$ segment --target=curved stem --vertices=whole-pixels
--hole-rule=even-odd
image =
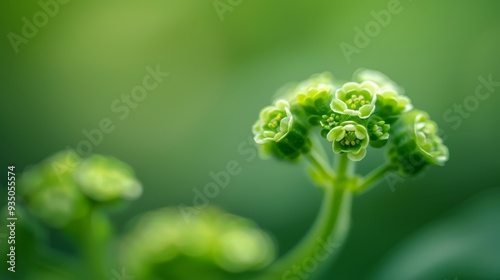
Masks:
[[[349,226],[352,194],[350,190],[352,180],[350,180],[350,162],[345,155],[340,155],[337,167],[338,175],[335,180],[330,180],[330,184],[325,190],[325,195],[320,213],[313,228],[310,232],[297,247],[293,249],[279,261],[266,270],[261,280],[271,280],[294,279],[293,277],[299,277],[299,279],[306,279],[317,270],[321,263],[325,262],[337,253],[346,236]]]
[[[353,191],[356,193],[360,193],[365,192],[369,190],[374,186],[376,185],[377,181],[378,181],[388,172],[392,171],[393,167],[390,165],[382,165],[377,168],[364,177],[360,184],[355,187]]]

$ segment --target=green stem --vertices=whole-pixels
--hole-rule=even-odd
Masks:
[[[88,273],[87,278],[90,277],[91,279],[102,280],[109,279],[107,268],[106,256],[107,242],[110,236],[109,227],[110,229],[109,223],[104,216],[96,210],[91,208],[87,214],[75,223],[70,230],[76,240],[86,265],[86,270]]]
[[[336,167],[338,178],[339,181],[343,181],[351,177],[353,173],[354,164],[350,165],[351,161],[348,159],[347,154],[343,153],[344,154],[340,154],[337,156]]]
[[[353,191],[356,193],[361,193],[365,192],[369,190],[376,185],[377,181],[378,181],[388,172],[392,171],[393,167],[390,165],[382,165],[377,168],[364,177],[360,184],[355,187]]]
[[[326,160],[317,152],[313,150],[306,156],[312,166],[324,176],[329,179],[332,180],[334,176],[334,172],[332,170],[329,166]]]
[[[313,228],[300,244],[281,259],[265,271],[261,280],[270,280],[295,279],[290,277],[296,277],[299,279],[306,279],[317,270],[311,271],[311,263],[315,263],[320,267],[321,263],[325,262],[337,253],[347,234],[349,228],[352,193],[350,191],[351,178],[350,171],[350,162],[345,155],[340,155],[337,166],[338,177],[334,180],[330,180],[330,185],[326,188],[323,203],[319,215]]]
[[[88,234],[85,234],[84,241],[84,246],[82,249],[88,265],[94,275],[94,279],[105,279],[106,275],[104,260],[103,244],[102,240],[99,236],[98,232],[99,230],[95,220],[97,218],[95,213],[90,213],[88,219],[87,223],[88,227]]]

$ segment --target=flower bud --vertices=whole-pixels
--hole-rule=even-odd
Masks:
[[[343,119],[342,115],[333,113],[328,114],[330,115],[322,115],[322,118],[320,122],[319,121],[321,128],[322,126],[321,135],[326,138],[327,135],[334,127],[339,126]]]
[[[370,140],[370,144],[372,147],[379,148],[384,146],[387,142],[389,138],[390,125],[388,124],[378,116],[374,114],[369,120],[367,127],[368,132]]]
[[[114,158],[94,155],[82,161],[82,162],[76,170],[74,176],[77,183],[85,194],[94,201],[103,202],[108,202],[124,200],[132,200],[138,198],[142,193],[142,187],[139,181],[137,180],[131,167],[120,161]]]

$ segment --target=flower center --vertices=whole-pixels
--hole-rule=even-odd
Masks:
[[[282,119],[283,118],[283,114],[282,113],[278,113],[268,124],[268,127],[272,129],[274,129],[278,127],[280,122]]]
[[[354,131],[346,131],[345,134],[344,138],[341,140],[340,139],[340,144],[347,147],[352,146],[356,146],[354,145],[360,144],[360,141],[356,136]]]
[[[352,94],[349,99],[347,99],[345,103],[346,103],[349,109],[352,109],[357,110],[364,105],[369,104],[370,102],[370,101],[366,99],[365,94],[364,95],[362,91],[361,94],[355,95],[357,94]]]

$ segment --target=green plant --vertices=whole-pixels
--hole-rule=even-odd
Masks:
[[[18,193],[22,202],[17,209],[21,213],[20,226],[29,230],[31,238],[36,246],[32,248],[24,247],[23,241],[19,246],[22,250],[38,252],[34,256],[39,267],[34,267],[27,270],[20,270],[20,274],[26,273],[25,279],[33,279],[35,275],[42,275],[47,272],[47,277],[37,276],[36,279],[61,279],[76,278],[78,268],[84,269],[92,279],[108,279],[110,262],[107,258],[114,233],[108,215],[109,210],[124,206],[129,201],[137,199],[142,194],[142,188],[131,167],[114,158],[96,155],[81,159],[73,150],[66,150],[58,153],[38,164],[27,168],[20,179],[18,186]],[[46,245],[48,236],[51,231],[56,231],[73,244],[78,253],[78,257],[74,259]]]
[[[272,238],[250,220],[226,213],[211,206],[202,210],[188,221],[177,208],[166,208],[142,214],[122,236],[113,230],[113,224],[109,217],[111,211],[123,209],[129,202],[140,197],[143,188],[130,166],[112,157],[96,155],[83,158],[70,149],[58,153],[25,170],[19,180],[18,191],[21,201],[17,207],[17,230],[19,241],[17,245],[18,263],[32,265],[18,269],[15,275],[22,279],[52,280],[65,279],[94,279],[98,280],[113,279],[181,279],[228,280],[253,275],[274,260],[276,250]],[[77,254],[69,254],[62,248],[54,248],[49,240],[56,235],[75,250]]]
[[[443,165],[448,159],[448,150],[439,136],[436,123],[430,120],[426,112],[413,108],[410,99],[403,94],[403,89],[383,74],[373,70],[361,69],[356,72],[351,81],[342,82],[325,73],[313,76],[282,93],[272,106],[264,108],[253,128],[255,142],[259,144],[261,155],[295,163],[303,160],[307,161],[311,180],[324,190],[324,200],[321,211],[314,227],[298,246],[263,272],[260,279],[265,280],[292,279],[304,279],[305,275],[315,272],[302,269],[305,261],[317,259],[324,247],[318,240],[335,245],[327,251],[328,256],[333,256],[345,239],[349,226],[352,195],[363,193],[391,172],[395,172],[404,177],[408,177],[419,173],[428,165]],[[364,176],[355,173],[355,164],[367,156],[369,146],[376,148],[388,147],[386,163]],[[333,153],[336,157],[334,169],[332,168],[327,155],[320,142],[321,138],[331,143]]]
[[[114,231],[108,214],[110,210],[119,208],[140,197],[143,188],[130,166],[112,157],[96,155],[83,158],[71,150],[63,151],[27,169],[20,178],[18,191],[21,201],[17,209],[19,218],[18,231],[23,237],[18,249],[22,263],[34,263],[31,267],[18,273],[25,279],[107,279],[122,268],[121,278],[135,277],[143,279],[189,279],[204,280],[257,279],[261,280],[308,279],[324,263],[338,252],[349,230],[352,196],[366,191],[387,174],[394,173],[407,177],[419,174],[427,165],[442,165],[448,160],[448,151],[438,134],[437,124],[431,120],[426,112],[414,108],[399,86],[384,75],[372,70],[358,70],[351,81],[342,83],[327,73],[316,75],[283,91],[273,105],[264,108],[253,127],[254,139],[259,146],[261,156],[294,163],[307,161],[309,177],[325,192],[321,211],[313,228],[300,244],[284,257],[274,262],[276,251],[272,238],[255,224],[247,219],[228,214],[210,205],[188,220],[184,219],[180,211],[174,208],[161,209],[141,215],[120,239]],[[387,162],[364,176],[355,173],[355,164],[370,154],[370,147],[375,148],[387,147]],[[72,244],[78,254],[68,254],[51,247],[48,236],[55,233]],[[333,167],[320,139],[331,146],[331,152],[336,158]]]

